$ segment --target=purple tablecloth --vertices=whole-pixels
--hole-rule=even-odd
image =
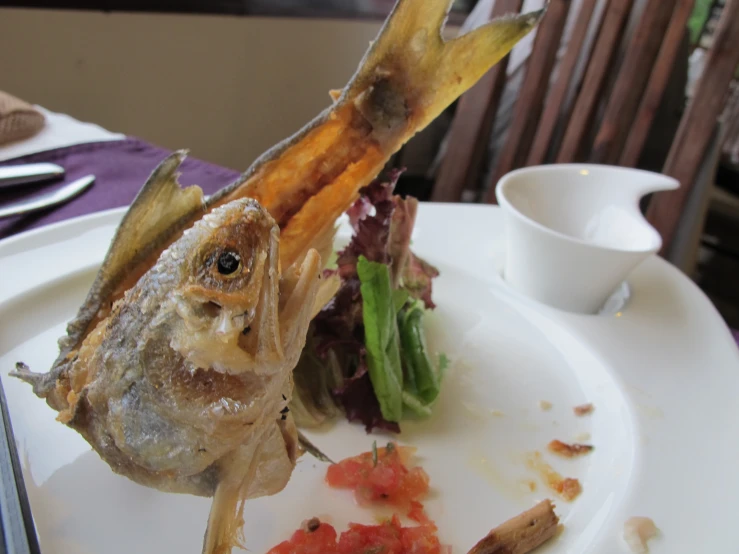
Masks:
[[[82,144],[38,153],[2,162],[0,166],[45,162],[55,163],[65,168],[66,174],[64,180],[4,190],[0,190],[0,206],[35,194],[52,190],[88,174],[95,174],[95,183],[79,196],[64,204],[39,212],[0,220],[0,239],[28,230],[49,224],[98,211],[124,206],[130,204],[153,170],[171,151],[155,146],[137,138],[131,137],[124,140]],[[236,179],[240,173],[189,156],[182,164],[180,181],[183,186],[197,184],[209,195]]]

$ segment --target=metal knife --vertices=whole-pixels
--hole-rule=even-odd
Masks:
[[[32,212],[47,208],[67,201],[76,196],[82,192],[95,182],[95,175],[87,175],[50,192],[34,196],[33,197],[0,207],[0,218],[8,217]]]
[[[41,553],[19,458],[2,383],[0,383],[0,552],[11,554],[37,554]]]
[[[26,164],[0,167],[0,188],[2,188],[43,181],[63,177],[65,173],[64,168],[58,165],[49,163],[36,163],[34,164]]]

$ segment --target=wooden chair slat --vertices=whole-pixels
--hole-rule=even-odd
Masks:
[[[654,195],[647,211],[648,220],[658,230],[663,240],[662,255],[668,253],[682,214],[686,205],[709,143],[716,127],[718,117],[724,109],[726,97],[739,60],[739,0],[727,0],[701,76],[692,99],[682,119],[663,170],[664,174],[674,177],[680,182],[680,188],[676,191],[658,193]]]
[[[486,202],[495,203],[495,184],[502,175],[524,164],[532,142],[542,109],[543,103],[570,7],[570,0],[550,0],[545,17],[539,25],[530,56],[528,60],[520,94],[515,104],[513,117],[506,138],[506,142],[496,167],[491,175]]]
[[[665,34],[670,18],[675,6],[675,0],[649,0],[645,6],[633,35],[629,43],[612,91],[609,97],[600,126],[593,145],[590,160],[595,163],[614,164],[618,161],[628,132],[634,120],[639,102]]]
[[[525,165],[539,165],[545,162],[551,143],[552,138],[563,107],[564,100],[577,66],[597,2],[597,0],[583,0],[568,43],[557,72],[556,78],[549,93],[546,98],[544,109],[537,128],[532,146]],[[570,114],[561,114],[566,119]]]
[[[627,19],[633,5],[633,0],[615,0],[610,3],[605,13],[600,31],[586,72],[581,91],[577,98],[573,112],[566,129],[564,137],[556,159],[557,163],[568,163],[578,161],[585,137],[589,130],[610,70],[616,51],[621,39]]]
[[[695,0],[678,0],[672,16],[646,88],[624,146],[618,164],[625,167],[635,167],[638,163],[657,111],[661,102],[684,35],[686,31],[686,24],[692,12]]]
[[[506,56],[480,79],[477,84],[467,91],[460,99],[446,141],[446,148],[433,189],[431,200],[438,202],[459,202],[466,185],[475,183],[480,173],[491,130],[506,80],[509,56]],[[519,12],[524,0],[497,0],[490,14],[491,18]]]

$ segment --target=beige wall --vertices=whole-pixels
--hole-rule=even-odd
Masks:
[[[171,148],[190,148],[192,155],[238,169],[245,169],[256,156],[281,139],[293,133],[329,103],[328,89],[342,87],[356,68],[366,48],[379,29],[380,22],[331,21],[146,14],[107,14],[88,12],[0,9],[0,89],[45,107]]]

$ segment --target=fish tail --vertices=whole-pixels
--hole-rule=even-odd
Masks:
[[[498,18],[470,32],[449,41],[443,40],[442,29],[452,0],[398,0],[377,38],[370,46],[352,78],[340,93],[332,92],[333,104],[303,129],[261,156],[236,183],[210,199],[210,207],[244,196],[255,198],[273,215],[281,230],[281,262],[284,268],[301,259],[316,237],[322,236],[358,197],[359,191],[380,173],[387,162],[413,135],[425,127],[511,50],[515,44],[537,25],[544,11]]]
[[[376,130],[385,128],[388,133],[387,149],[392,149],[428,124],[499,61],[529,32],[537,25],[545,13],[545,9],[523,14],[512,14],[497,18],[480,27],[449,41],[443,39],[442,32],[451,4],[450,0],[399,0],[338,101],[354,101]]]

